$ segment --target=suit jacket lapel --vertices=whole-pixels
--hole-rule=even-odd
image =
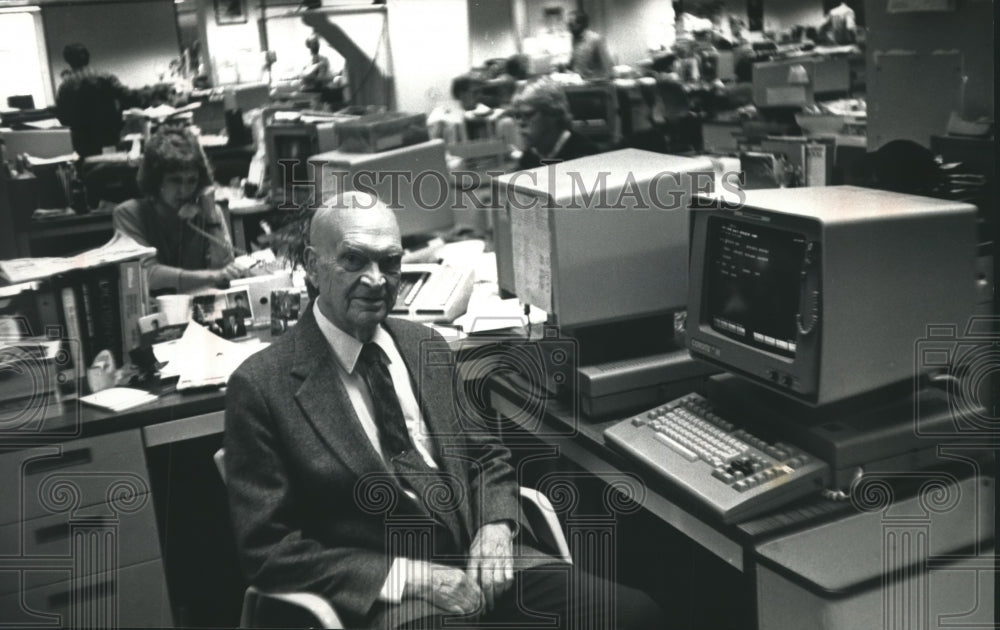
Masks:
[[[307,307],[305,314],[289,334],[294,335],[294,356],[293,373],[304,381],[294,396],[306,417],[332,452],[359,476],[369,473],[386,473],[387,468],[362,428],[338,373],[338,367],[333,353],[318,327],[311,307]]]

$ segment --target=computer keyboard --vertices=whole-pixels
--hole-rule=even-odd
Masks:
[[[829,483],[830,470],[826,463],[794,446],[781,442],[767,443],[714,412],[709,402],[699,394],[693,393],[622,421],[604,431],[607,443],[670,483],[677,486],[706,506],[728,524],[763,514],[797,498],[819,491]]]
[[[420,291],[420,302],[433,307],[445,304],[452,294],[462,286],[461,280],[465,272],[460,268],[441,265],[439,269],[433,272]]]

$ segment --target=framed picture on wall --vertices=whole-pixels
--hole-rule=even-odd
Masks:
[[[215,11],[217,24],[221,25],[232,24],[240,24],[248,22],[247,9],[247,0],[214,0]]]

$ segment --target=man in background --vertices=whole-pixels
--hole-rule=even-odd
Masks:
[[[572,11],[570,15],[567,25],[572,37],[572,50],[570,62],[570,69],[586,80],[605,80],[612,79],[613,63],[605,42],[601,36],[589,28],[589,18],[587,14],[581,11]]]
[[[562,87],[551,79],[544,77],[523,85],[512,99],[511,109],[521,131],[524,150],[518,160],[518,170],[535,168],[545,164],[570,160],[599,153],[600,149],[593,141],[572,130],[572,116],[567,98]]]
[[[300,78],[303,91],[320,92],[331,87],[334,79],[329,59],[319,52],[320,44],[319,37],[314,33],[308,36],[304,43],[310,52],[310,62],[304,69]]]
[[[98,73],[89,67],[90,53],[82,43],[71,43],[64,48],[63,57],[70,68],[58,90],[56,100],[57,117],[62,124],[70,128],[73,148],[80,158],[101,154],[103,147],[118,145],[122,128],[122,111],[128,107],[140,105],[140,99],[137,93],[124,86],[115,75],[108,73]]]

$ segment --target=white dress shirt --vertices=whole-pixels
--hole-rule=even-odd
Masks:
[[[364,379],[355,368],[364,343],[339,328],[323,315],[316,300],[313,306],[314,315],[321,332],[329,344],[338,365],[338,373],[361,425],[376,451],[384,458],[378,427],[375,421],[371,397]],[[430,434],[414,395],[408,370],[392,338],[384,328],[379,325],[372,339],[385,353],[388,358],[388,370],[401,407],[408,432],[416,448],[429,467],[437,469],[438,465],[431,454],[433,449]],[[379,596],[382,601],[397,603],[401,601],[408,574],[419,569],[422,565],[411,563],[404,557],[397,557],[394,561]]]

